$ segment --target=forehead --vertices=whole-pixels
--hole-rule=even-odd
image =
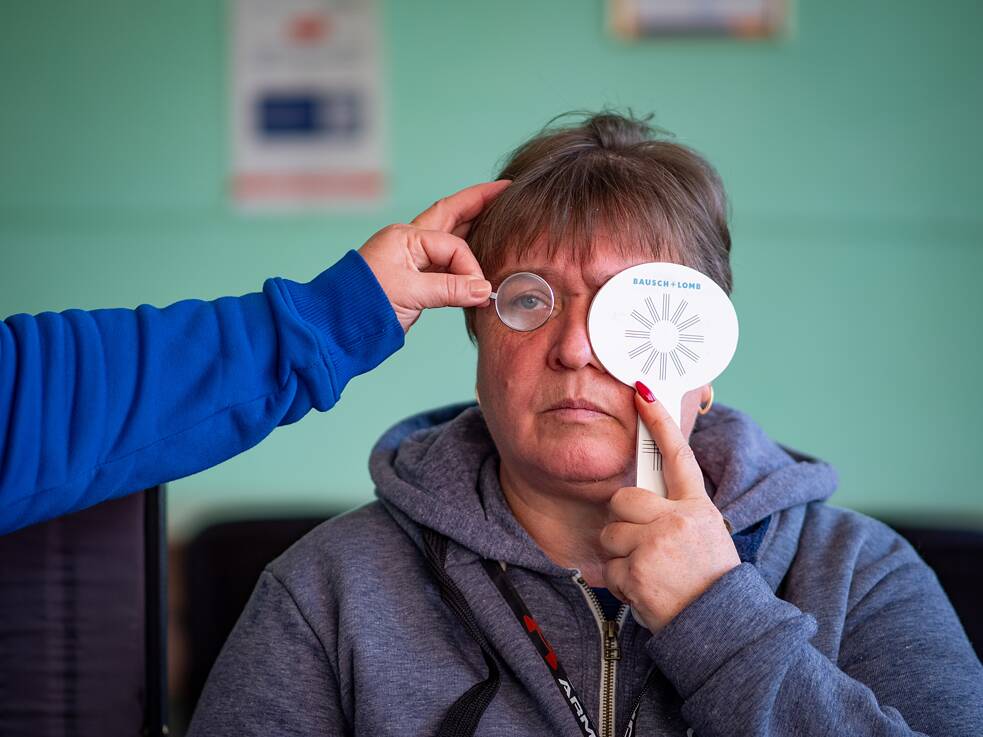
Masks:
[[[596,242],[589,257],[578,257],[575,253],[561,250],[549,255],[545,246],[538,246],[521,255],[509,254],[495,272],[486,276],[494,283],[513,273],[527,271],[540,275],[555,288],[570,292],[585,289],[594,292],[613,276],[629,267],[654,260],[651,252],[640,249],[634,252],[627,252],[605,241]]]

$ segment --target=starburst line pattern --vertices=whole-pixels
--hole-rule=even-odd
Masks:
[[[646,317],[636,310],[631,313],[631,316],[645,327],[649,329],[653,328],[653,322],[649,321]]]
[[[685,375],[685,370],[679,357],[675,350],[669,354],[680,376]]]
[[[691,360],[695,362],[698,361],[699,357],[696,353],[680,343],[675,350],[677,350]]]
[[[659,353],[653,350],[648,357],[643,365],[643,374],[647,374]]]
[[[628,353],[630,360],[644,357],[641,369],[643,375],[648,375],[652,368],[657,365],[659,380],[666,381],[670,363],[680,377],[685,375],[687,367],[683,359],[694,364],[699,362],[700,356],[693,347],[704,342],[706,336],[693,332],[684,332],[701,322],[700,314],[692,314],[687,317],[686,313],[690,306],[686,299],[681,299],[673,311],[671,296],[667,293],[663,295],[659,309],[651,296],[644,299],[647,315],[636,309],[631,312],[629,316],[646,329],[626,329],[623,336],[629,340]],[[662,322],[669,322],[676,332],[675,345],[669,350],[660,350],[653,342],[653,330]],[[659,326],[660,331],[668,329]],[[661,336],[657,343],[666,336]]]
[[[646,305],[651,316],[653,321],[657,323],[661,320],[658,315],[653,301],[651,297],[647,297],[645,300]]]
[[[694,315],[686,320],[682,323],[675,325],[680,330],[685,330],[700,321],[699,315]]]

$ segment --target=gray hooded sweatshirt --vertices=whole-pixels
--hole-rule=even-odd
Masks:
[[[779,446],[744,414],[718,405],[698,422],[690,440],[715,504],[733,524],[742,561],[655,635],[637,623],[625,606],[612,626],[575,572],[550,560],[511,515],[498,482],[498,456],[478,408],[457,406],[411,418],[388,430],[373,450],[370,466],[380,500],[321,525],[267,567],[212,672],[191,725],[190,735],[433,735],[458,697],[489,676],[490,665],[460,617],[446,603],[422,552],[427,528],[449,540],[442,568],[458,589],[500,672],[498,688],[482,713],[475,735],[582,735],[574,710],[481,561],[499,561],[561,661],[582,707],[601,736],[625,734],[635,704],[634,734],[688,737],[827,735],[983,735],[983,670],[935,577],[907,543],[877,521],[823,503],[836,486],[830,466]]]

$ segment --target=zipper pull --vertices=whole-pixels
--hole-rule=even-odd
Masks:
[[[613,620],[606,620],[604,626],[605,636],[604,659],[609,662],[613,661],[617,661],[621,659],[621,654],[618,640],[619,628],[617,621]]]

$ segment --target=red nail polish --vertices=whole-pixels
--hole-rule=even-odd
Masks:
[[[636,381],[635,387],[638,392],[646,402],[651,403],[655,401],[655,398],[651,391],[645,384],[640,381]]]

